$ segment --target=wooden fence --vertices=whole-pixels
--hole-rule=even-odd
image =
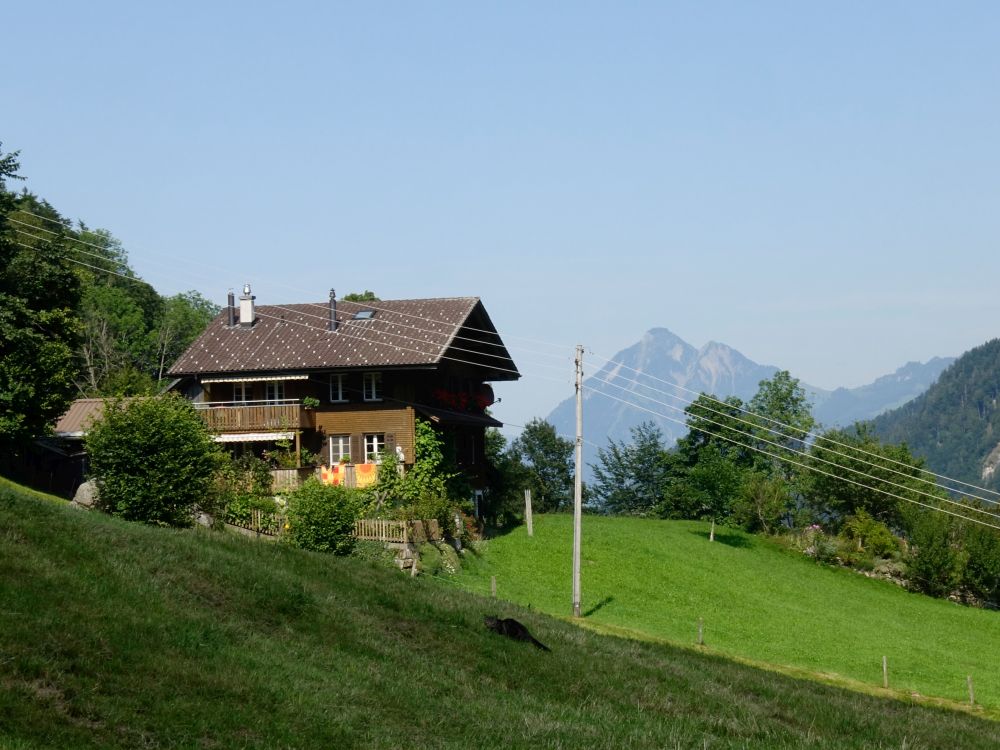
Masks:
[[[405,521],[378,519],[360,519],[355,522],[354,531],[354,537],[360,540],[407,544],[409,543],[409,522]]]

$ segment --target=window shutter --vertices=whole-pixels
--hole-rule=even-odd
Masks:
[[[351,462],[356,464],[365,462],[363,436],[360,434],[352,434],[350,437],[350,450]]]

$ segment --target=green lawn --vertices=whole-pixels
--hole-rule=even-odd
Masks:
[[[607,628],[622,628],[682,645],[695,643],[698,618],[703,619],[705,646],[715,652],[779,666],[803,669],[882,688],[882,655],[888,658],[890,688],[967,701],[967,676],[973,677],[976,700],[993,709],[1000,709],[1000,612],[975,609],[910,593],[888,582],[868,579],[850,571],[822,566],[759,537],[719,528],[716,542],[709,543],[707,523],[586,516],[583,523],[582,570],[583,609],[588,623]],[[486,543],[485,551],[459,580],[466,588],[488,593],[490,575],[497,576],[498,596],[560,617],[571,614],[572,517],[566,514],[536,517],[531,539],[523,526]]]
[[[553,618],[465,593],[458,588],[358,561],[301,552],[284,546],[199,530],[175,531],[130,524],[32,496],[0,483],[0,748],[228,748],[479,747],[820,748],[992,748],[1000,746],[1000,724],[959,709],[944,709],[909,700],[889,700],[756,669],[711,654],[597,634]],[[521,619],[553,651],[547,654],[484,630],[482,616],[498,612]],[[543,519],[539,534],[557,531],[562,519]],[[616,601],[600,610],[610,616]]]

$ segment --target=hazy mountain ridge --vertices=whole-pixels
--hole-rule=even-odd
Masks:
[[[697,349],[666,328],[650,329],[636,344],[621,351],[584,381],[584,459],[589,465],[597,461],[597,447],[605,447],[609,439],[619,440],[628,439],[630,428],[651,420],[660,426],[667,444],[671,445],[687,431],[683,410],[701,391],[723,398],[734,395],[746,401],[756,394],[760,381],[773,376],[779,367],[756,363],[728,345],[712,341]],[[924,364],[910,362],[895,372],[858,388],[829,391],[802,383],[814,404],[814,415],[823,426],[846,425],[861,419],[870,419],[889,408],[906,402],[925,390],[952,359],[935,358]],[[575,401],[571,398],[560,403],[547,417],[561,435],[572,435],[575,431]],[[626,405],[623,400],[639,405],[642,409]]]

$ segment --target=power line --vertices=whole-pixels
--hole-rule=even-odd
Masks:
[[[936,476],[933,472],[920,467],[920,474],[916,476],[900,470],[830,448],[825,448],[832,454],[927,484],[939,486],[938,482],[923,475]],[[775,435],[784,436],[783,431],[718,410],[698,403],[699,409],[745,424],[753,428],[762,428]],[[638,391],[626,388],[608,379],[596,375],[592,378],[611,387],[622,390],[674,410],[688,413],[685,409],[660,401]],[[710,402],[724,404],[729,410],[736,410],[765,420],[775,424],[783,425],[800,433],[801,429],[765,417],[732,404],[712,398],[707,398]],[[899,461],[862,449],[835,441],[830,441],[847,450],[882,459],[893,464],[907,466],[911,469],[916,468]],[[621,378],[626,381],[676,400],[685,401],[689,406],[696,403],[688,401],[677,395],[625,378]],[[998,505],[1000,502],[970,493],[965,493],[968,498],[976,499],[988,504]]]
[[[699,392],[668,380],[643,372],[624,363],[611,359],[599,354],[594,354],[605,362],[631,371],[679,390],[701,396],[708,400],[729,408],[735,408],[743,412],[788,429],[798,432],[805,438],[811,437],[815,440],[821,440],[854,451],[867,454],[904,467],[908,465],[901,461],[887,457],[883,457],[864,449],[851,446],[818,433],[783,423],[778,420],[757,413],[743,406],[738,407],[716,398],[710,394]],[[928,473],[943,480],[971,488],[989,494],[1000,496],[1000,492],[927,470]],[[623,378],[628,382],[656,391],[654,387],[635,380]],[[657,391],[679,400],[685,400],[679,396],[668,394],[664,391]],[[975,496],[985,502],[997,504],[997,501]],[[692,400],[685,401],[693,404]]]
[[[531,338],[518,336],[511,334],[502,334],[507,338],[516,339],[561,349],[572,350],[572,345],[549,342]],[[53,223],[65,229],[68,227],[62,222],[19,208],[15,211],[46,221]],[[444,325],[451,325],[444,321],[440,321],[424,316],[420,316],[407,313],[398,313],[398,314]],[[474,332],[495,334],[499,336],[499,332],[486,329],[480,329],[469,327],[466,329]],[[68,239],[100,249],[105,249],[98,245],[67,236]],[[278,285],[296,291],[308,291],[303,288],[281,283]],[[372,303],[362,303],[376,310],[385,310]],[[231,269],[215,266],[216,271],[231,272]],[[316,305],[323,308],[322,304],[314,303],[302,303]],[[176,256],[171,256],[171,260],[176,261]],[[398,311],[387,310],[392,313]]]
[[[875,492],[935,511],[947,514],[969,522],[1000,530],[1000,525],[995,525],[979,519],[969,517],[935,506],[931,505],[875,487],[870,486],[852,479],[831,473],[810,465],[801,463],[769,452],[755,446],[746,444],[718,433],[717,437],[742,447],[829,477],[858,486],[864,489]],[[684,424],[682,421],[598,390],[585,385],[586,389],[601,396],[680,424]],[[962,507],[971,509],[971,506],[963,506]]]
[[[759,436],[757,440],[769,444],[782,451],[787,451],[837,468],[842,470],[846,470],[870,480],[883,483],[924,496],[943,501],[1000,520],[1000,515],[964,503],[960,503],[947,498],[942,498],[922,490],[906,486],[890,480],[874,476],[858,469],[821,458]],[[712,425],[735,432],[741,435],[746,434],[734,427],[702,417],[700,418]],[[658,401],[646,396],[641,396],[655,403],[677,411],[684,411],[678,407]],[[719,433],[710,432],[715,436],[722,437]],[[622,386],[611,384],[618,388],[625,390]],[[845,458],[853,458],[849,456],[841,456]]]

